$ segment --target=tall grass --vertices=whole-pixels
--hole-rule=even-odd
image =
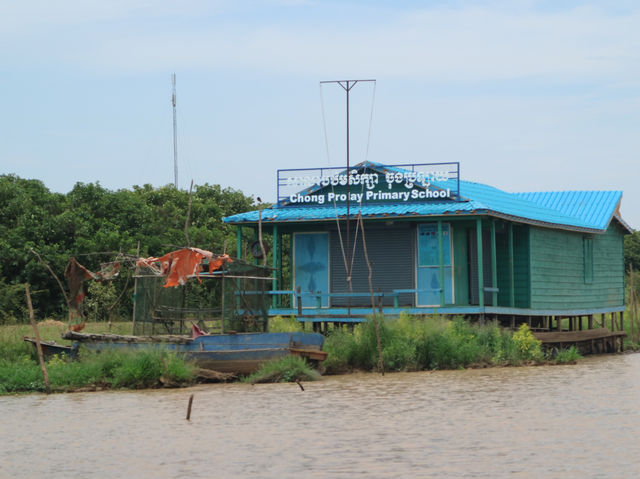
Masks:
[[[129,352],[107,351],[98,354],[81,349],[77,362],[68,358],[56,356],[48,360],[46,364],[52,390],[57,391],[69,391],[80,388],[142,388],[155,387],[162,384],[180,385],[193,383],[195,376],[195,368],[177,355],[162,350]],[[44,391],[45,387],[35,349],[32,345],[23,341],[23,336],[33,336],[33,330],[29,324],[0,327],[0,393]],[[54,321],[46,321],[38,324],[39,335],[42,341],[53,340],[60,344],[71,343],[60,339],[60,334],[67,328],[66,324]],[[131,332],[131,323],[114,323],[110,329],[106,323],[88,323],[85,332],[112,332],[118,334],[127,334]]]
[[[178,385],[191,384],[195,378],[193,367],[175,354],[160,350],[131,352],[105,351],[98,353],[81,350],[80,360],[71,360],[65,357],[53,356],[46,365],[52,390],[57,392],[70,391],[80,388],[126,388],[133,389],[157,387],[165,384]],[[40,368],[37,362],[26,354],[12,361],[4,359],[0,360],[0,393],[6,393],[36,391],[44,391],[45,387]]]
[[[384,369],[390,371],[401,371],[445,369],[454,369],[477,365],[519,365],[525,363],[538,363],[550,360],[542,351],[541,344],[524,323],[515,334],[503,329],[493,322],[483,326],[459,318],[452,321],[439,318],[420,319],[407,314],[402,314],[396,319],[378,317]],[[324,348],[329,353],[324,365],[328,373],[338,373],[353,369],[373,370],[377,368],[378,355],[374,320],[357,325],[352,333],[339,328],[334,330],[327,337]]]

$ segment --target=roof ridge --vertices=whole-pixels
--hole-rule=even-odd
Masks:
[[[624,190],[616,190],[584,189],[579,189],[575,190],[547,190],[529,191],[513,192],[513,194],[525,194],[548,193],[569,193],[590,192],[613,192],[618,193],[618,192],[622,193]]]

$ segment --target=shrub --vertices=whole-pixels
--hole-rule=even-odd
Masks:
[[[575,346],[572,346],[567,349],[561,349],[556,352],[553,358],[554,362],[558,364],[562,364],[575,363],[577,360],[582,358],[578,350]]]
[[[502,365],[516,365],[526,361],[542,361],[544,357],[539,343],[525,324],[519,331],[512,335],[510,331],[500,328],[496,322],[485,325],[477,325],[463,319],[446,320],[438,317],[417,318],[403,312],[397,319],[384,318],[379,320],[379,327],[383,361],[386,370],[455,369],[479,364]],[[370,317],[366,322],[356,326],[353,335],[339,330],[330,334],[325,343],[325,350],[330,354],[324,364],[328,373],[342,372],[351,368],[369,370],[377,368],[378,356],[375,323]]]
[[[298,322],[295,316],[283,317],[279,315],[270,319],[268,328],[270,332],[299,332],[304,331],[304,324]]]
[[[41,370],[37,363],[30,358],[29,355],[24,355],[11,361],[4,359],[0,360],[0,392],[7,393],[21,391],[45,391],[45,386]]]
[[[355,335],[340,328],[336,328],[331,331],[325,340],[323,349],[328,353],[327,359],[322,363],[328,374],[345,372],[353,367],[355,350],[357,346]]]
[[[315,380],[319,377],[319,373],[309,366],[304,358],[289,355],[281,358],[263,363],[258,370],[254,373],[241,379],[243,382],[252,383],[291,382],[302,381],[310,381]]]
[[[518,330],[513,335],[513,340],[523,360],[531,360],[538,361],[542,360],[544,356],[541,349],[541,341],[535,338],[526,323],[523,323]]]

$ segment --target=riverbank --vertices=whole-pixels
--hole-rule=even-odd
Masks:
[[[354,371],[382,371],[391,372],[550,364],[574,363],[581,357],[574,348],[546,352],[525,324],[516,333],[503,329],[492,323],[482,325],[471,323],[462,319],[449,320],[436,317],[424,319],[402,314],[397,318],[377,318],[380,343],[379,349],[375,317],[351,330],[337,328],[329,332],[324,348],[329,354],[322,366],[326,374],[342,374]],[[80,390],[131,389],[188,386],[200,381],[209,381],[213,378],[201,376],[196,366],[177,355],[164,351],[140,352],[135,353],[113,352],[97,354],[81,350],[78,360],[56,356],[46,361],[53,392],[70,392]],[[22,341],[32,330],[26,325],[0,327],[0,394],[45,391],[45,386],[33,346]],[[246,382],[288,382],[314,380],[317,376],[300,358],[286,358],[282,361],[268,364],[258,372],[245,378],[226,377],[222,380],[240,379]],[[65,323],[48,320],[38,324],[41,340],[69,344],[59,336],[66,328]],[[90,323],[86,327],[87,332],[125,334],[131,330],[131,323]],[[291,318],[275,318],[270,325],[272,331],[304,330],[304,326]]]
[[[399,477],[563,478],[636,477],[640,466],[638,438],[640,434],[640,354],[586,356],[577,366],[512,367],[384,374],[353,374],[326,376],[315,382],[303,382],[304,392],[295,382],[252,386],[238,382],[214,386],[198,385],[191,388],[45,395],[0,396],[4,433],[0,438],[0,476],[15,478],[52,477],[69,479],[134,476],[138,478],[186,477],[193,479],[216,477],[270,478],[349,479],[356,477],[394,478]],[[194,396],[190,420],[185,420],[190,396]],[[64,451],[88,451],[72,457]]]

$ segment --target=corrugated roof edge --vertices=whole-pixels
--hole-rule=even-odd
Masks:
[[[414,214],[409,217],[413,219],[420,218],[431,218],[440,217],[445,218],[453,216],[475,216],[484,215],[524,224],[542,227],[594,234],[603,234],[608,228],[609,224],[607,224],[607,228],[601,229],[590,228],[553,223],[515,216],[490,210],[478,209],[473,212],[465,213],[442,214],[434,215],[426,215]],[[278,222],[287,223],[305,223],[312,222],[316,223],[336,221],[336,218],[323,218],[309,219],[305,218],[301,219],[281,220]],[[248,220],[232,221],[232,217],[225,217],[222,222],[237,225],[250,225],[257,224],[259,220]],[[365,219],[375,219],[384,220],[407,217],[406,215],[400,215],[388,214],[386,215],[371,215],[365,216]],[[616,215],[616,219],[628,230],[632,233],[633,232],[624,221]],[[263,218],[262,223],[270,223],[277,222],[270,218]],[[357,214],[351,216],[352,219],[357,219]],[[344,216],[339,216],[339,220],[344,220]]]
[[[616,203],[609,208],[605,213],[607,219],[602,228],[597,230],[603,232],[609,228],[611,221],[615,218],[621,225],[625,229],[631,234],[635,231],[627,224],[621,216],[619,210],[623,195],[623,191],[617,190],[564,190],[560,191],[521,192],[512,193],[519,197],[525,198],[529,201],[537,202],[530,197],[542,197],[547,198],[552,195],[582,194],[585,193],[595,193],[604,194],[609,193],[616,194],[618,197]],[[557,207],[547,205],[545,201],[538,204],[544,204],[544,206],[558,211],[562,211],[562,209]]]

